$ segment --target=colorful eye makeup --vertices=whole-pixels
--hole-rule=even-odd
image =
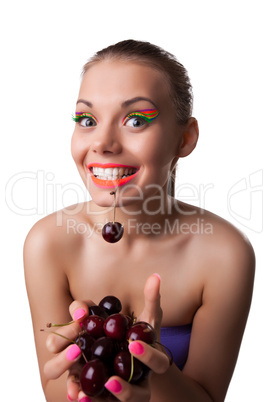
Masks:
[[[129,120],[134,117],[140,117],[146,121],[148,123],[149,123],[153,120],[158,117],[159,113],[160,112],[156,109],[142,109],[144,110],[139,110],[131,113],[126,116],[122,121],[122,125],[123,125]]]
[[[82,119],[91,119],[92,122],[96,124],[98,123],[98,121],[91,113],[85,112],[87,113],[76,113],[74,114],[76,115],[71,118],[76,122],[81,122]]]
[[[144,110],[140,110],[133,112],[129,113],[128,115],[124,117],[122,121],[122,125],[124,125],[130,120],[135,117],[143,119],[145,122],[149,123],[158,117],[159,113],[160,112],[156,109],[142,109]],[[88,123],[82,124],[83,126],[88,127],[92,126],[92,122],[94,126],[95,125],[100,122],[95,118],[92,114],[88,112],[83,112],[85,113],[76,113],[74,114],[76,115],[71,118],[76,122],[80,122],[80,124],[83,119],[88,119]]]

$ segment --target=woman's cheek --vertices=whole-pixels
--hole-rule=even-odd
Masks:
[[[82,164],[87,152],[84,146],[83,147],[83,142],[78,140],[76,133],[74,133],[71,142],[71,151],[72,157],[77,166],[78,165]]]

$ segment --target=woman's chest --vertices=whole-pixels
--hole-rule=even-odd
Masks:
[[[136,317],[142,312],[144,305],[144,286],[148,277],[155,272],[161,276],[161,305],[163,312],[163,326],[173,326],[186,324],[192,321],[194,314],[201,303],[202,287],[202,281],[196,267],[189,262],[185,253],[175,252],[167,248],[159,249],[152,247],[145,250],[137,250],[126,253],[110,248],[105,251],[97,250],[97,248],[80,252],[70,268],[68,276],[72,298],[80,300],[92,300],[96,305],[104,296],[113,295],[120,299],[125,313],[129,314],[133,312]]]

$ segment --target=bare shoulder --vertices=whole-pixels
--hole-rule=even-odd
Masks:
[[[208,211],[187,205],[183,204],[184,211],[186,211],[185,220],[193,233],[189,235],[188,255],[193,266],[195,266],[198,280],[202,284],[203,290],[203,301],[205,301],[205,296],[210,295],[212,301],[215,296],[221,295],[224,298],[227,292],[235,298],[240,294],[242,300],[243,296],[250,301],[253,288],[255,271],[255,254],[252,246],[246,235],[239,230],[229,222],[222,218]]]
[[[206,210],[202,210],[198,208],[186,204],[182,204],[182,211],[186,212],[186,219],[190,233],[192,228],[193,235],[191,243],[193,247],[206,263],[210,260],[208,266],[214,265],[216,271],[222,267],[233,269],[242,269],[252,271],[254,274],[255,262],[255,254],[252,246],[246,235],[239,230],[228,221]]]
[[[204,221],[210,223],[211,227],[211,234],[209,239],[205,238],[204,241],[210,244],[209,251],[213,261],[217,262],[219,269],[222,269],[236,271],[242,270],[242,274],[254,275],[255,267],[255,254],[252,246],[246,235],[235,227],[231,223],[220,217],[207,211],[203,213],[204,217]],[[202,237],[208,237],[207,235]]]
[[[246,236],[229,222],[222,218],[208,211],[203,211],[197,210],[197,219],[202,217],[203,223],[209,225],[210,231],[193,237],[193,249],[196,253],[197,264],[202,265],[203,294],[202,301],[203,306],[207,306],[206,312],[217,309],[224,315],[223,311],[225,307],[226,317],[226,321],[232,317],[238,321],[244,317],[244,325],[250,307],[254,283],[255,269],[255,254],[252,245]]]
[[[36,222],[27,235],[24,246],[24,257],[26,261],[30,258],[39,259],[44,258],[53,260],[55,264],[64,258],[68,260],[71,250],[74,255],[75,250],[82,246],[83,240],[82,231],[72,230],[75,224],[77,228],[78,224],[83,222],[83,211],[84,207],[82,204],[79,209],[74,206],[72,206],[49,215]]]

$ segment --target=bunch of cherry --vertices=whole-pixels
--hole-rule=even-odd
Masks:
[[[89,315],[80,323],[81,331],[75,342],[80,348],[82,353],[80,360],[83,367],[80,377],[81,388],[85,394],[91,397],[100,396],[104,399],[112,396],[106,389],[104,385],[110,376],[116,375],[131,383],[136,384],[143,380],[149,373],[150,369],[133,356],[128,349],[128,344],[133,341],[140,340],[154,346],[156,342],[156,335],[155,331],[151,325],[145,322],[135,322],[135,318],[120,313],[122,306],[120,300],[113,296],[105,296],[98,305],[89,307]]]

